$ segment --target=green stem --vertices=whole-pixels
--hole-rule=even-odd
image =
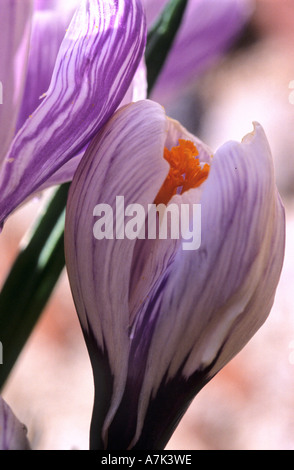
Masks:
[[[149,95],[156,82],[168,55],[181,24],[188,0],[171,0],[164,9],[162,13],[154,25],[148,33],[146,49],[145,54],[145,58],[147,70],[148,94]]]

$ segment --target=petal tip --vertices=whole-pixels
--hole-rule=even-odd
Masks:
[[[258,134],[263,133],[264,135],[264,131],[263,128],[259,122],[255,121],[252,122],[253,126],[253,130],[245,135],[242,139],[241,143],[251,143],[252,141]]]

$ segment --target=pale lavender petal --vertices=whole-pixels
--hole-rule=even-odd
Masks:
[[[145,61],[143,57],[135,74],[132,82],[128,90],[121,103],[121,106],[134,102],[146,99],[147,97],[147,75]]]
[[[29,450],[30,446],[27,437],[27,431],[25,427],[16,417],[11,409],[5,401],[0,396],[0,450]]]
[[[0,163],[2,162],[14,136],[17,117],[22,98],[29,50],[29,45],[31,30],[31,24],[33,9],[33,0],[1,0],[0,28],[0,87],[1,91],[0,102],[0,140],[1,144],[0,155]]]
[[[106,351],[114,378],[114,387],[111,405],[105,425],[105,431],[121,399],[126,378],[130,339],[129,334],[130,325],[129,310],[129,289],[133,254],[137,239],[131,240],[126,237],[116,240],[116,232],[113,239],[95,239],[93,230],[96,218],[92,216],[96,204],[109,204],[115,215],[119,213],[116,208],[116,196],[123,196],[125,207],[132,203],[140,203],[147,209],[147,204],[154,199],[168,171],[168,166],[162,157],[167,127],[164,110],[160,105],[147,101],[140,101],[119,110],[95,138],[86,153],[74,177],[69,194],[65,232],[65,244],[66,262],[71,286],[78,314],[86,337],[93,336],[97,343],[97,347]]]
[[[51,83],[45,98],[37,109],[20,130],[13,142],[2,169],[0,179],[1,200],[0,205],[0,219],[3,223],[6,217],[25,199],[40,188],[48,178],[52,175],[65,163],[81,151],[97,131],[109,118],[118,106],[129,86],[143,54],[145,42],[145,21],[140,0],[119,0],[114,3],[109,0],[85,0],[81,4],[72,21],[60,48]]]
[[[210,378],[245,345],[266,319],[271,308],[283,261],[285,232],[284,211],[276,190],[272,160],[267,141],[261,126],[256,124],[254,134],[245,138],[242,144],[231,142],[220,148],[214,157],[210,174],[204,185],[201,199],[202,215],[202,244],[197,251],[179,251],[157,303],[156,322],[151,343],[139,405],[137,434],[134,443],[141,434],[147,409],[160,387],[164,388],[177,376],[177,382],[182,381],[183,388],[191,376],[202,373],[202,383]],[[188,200],[193,201],[193,189],[182,196],[184,202]],[[156,406],[165,406],[162,402]]]
[[[180,87],[192,81],[216,61],[231,45],[246,23],[251,15],[253,2],[249,0],[189,0],[181,27],[158,80],[152,92],[152,97],[159,100],[163,96],[167,96],[171,93],[177,93]],[[168,0],[144,0],[148,24],[152,23]]]

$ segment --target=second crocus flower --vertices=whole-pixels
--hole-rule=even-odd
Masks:
[[[130,105],[118,111],[93,140],[74,177],[69,196],[65,234],[66,262],[73,295],[93,366],[96,391],[91,432],[91,448],[124,449],[159,449],[164,447],[193,397],[250,339],[265,321],[271,309],[283,262],[285,229],[284,212],[276,187],[271,153],[262,127],[256,123],[253,132],[244,137],[242,143],[228,142],[214,154],[207,146],[176,122],[167,117],[162,107],[147,99]],[[191,228],[187,225],[180,237],[144,237],[145,219],[135,219],[140,226],[133,226],[133,236],[127,236],[120,221],[130,219],[141,206],[146,214],[154,204],[167,208],[201,206],[201,238],[195,250],[182,249]],[[123,197],[125,206],[129,208],[117,221],[113,232],[106,230],[110,219],[104,218],[105,226],[99,237],[95,237],[95,223],[103,216],[94,209],[101,203],[117,210],[117,196]]]
[[[152,99],[160,101],[162,97],[170,99],[181,90],[184,86],[189,85],[206,70],[215,64],[234,43],[249,20],[254,8],[254,0],[189,0],[180,29],[161,73],[152,93]],[[168,4],[168,0],[142,0],[146,8],[147,24],[152,25],[164,7]]]

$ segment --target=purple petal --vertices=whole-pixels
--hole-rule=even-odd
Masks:
[[[44,100],[15,137],[2,169],[0,179],[1,202],[0,207],[0,218],[2,222],[17,206],[31,194],[37,191],[49,177],[71,158],[78,154],[102,125],[106,122],[118,106],[129,86],[143,54],[145,42],[145,20],[140,0],[119,0],[114,3],[109,0],[88,0],[81,3],[70,25],[59,52],[49,89]]]
[[[57,0],[35,0],[35,9],[38,10],[42,10],[51,9],[55,7],[56,3]]]
[[[189,0],[182,24],[173,46],[152,93],[152,97],[159,100],[162,96],[177,92],[180,87],[192,81],[216,61],[228,48],[247,22],[252,10],[252,2],[248,0]],[[153,21],[168,0],[145,0],[147,20],[149,24]]]
[[[27,432],[25,426],[21,424],[14,414],[11,409],[5,401],[0,397],[0,450],[29,450],[30,446],[27,437]]]
[[[132,102],[134,102],[145,99],[147,95],[147,86],[146,69],[145,65],[144,60],[142,60],[135,74],[131,84],[124,97],[119,107],[121,107]],[[39,191],[55,185],[57,185],[66,182],[71,181],[76,170],[84,154],[84,150],[82,152],[68,161],[47,180],[45,181],[43,185],[39,190]]]
[[[29,43],[31,31],[31,22],[33,10],[33,0],[1,0],[0,30],[0,79],[1,83],[0,114],[0,139],[1,143],[0,158],[0,163],[2,162],[8,149],[15,132],[15,127],[18,113],[22,98],[29,50]]]
[[[60,2],[60,0],[35,0],[35,9],[36,11],[41,10],[56,10],[58,9],[60,11],[71,10],[75,9],[78,5],[80,1],[81,0],[68,0],[65,2]]]
[[[44,190],[53,186],[59,185],[66,182],[70,182],[72,180],[75,173],[82,159],[85,152],[82,152],[77,155],[69,160],[58,170],[49,178],[48,178],[38,190],[38,192],[42,192]]]
[[[34,13],[33,19],[30,50],[27,73],[22,105],[18,116],[17,131],[20,129],[26,120],[40,104],[40,99],[47,91],[49,87],[57,56],[58,52],[66,31],[74,12],[74,5],[66,10],[59,8],[48,10],[48,0],[45,5]]]

